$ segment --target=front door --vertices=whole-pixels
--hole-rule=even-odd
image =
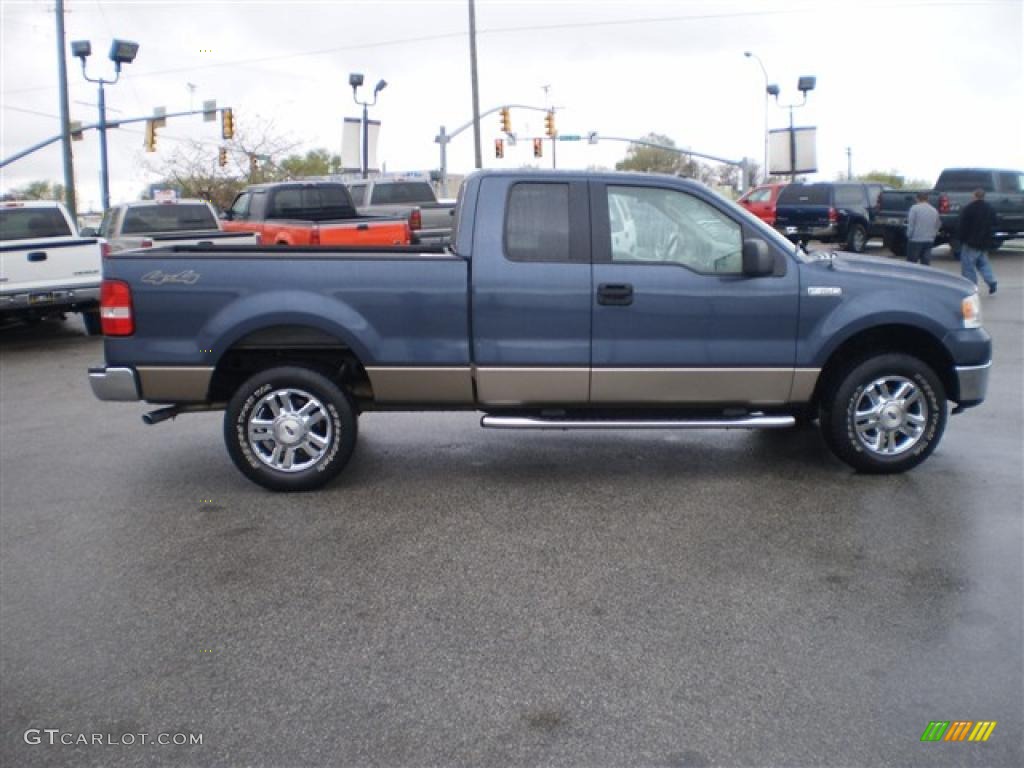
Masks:
[[[739,214],[709,194],[629,181],[621,184],[591,183],[593,240],[592,352],[591,403],[768,405],[788,402],[793,380],[798,308],[798,278],[796,266],[779,254],[778,268],[773,276],[747,277],[742,274],[742,245],[745,237],[757,237],[757,230]]]

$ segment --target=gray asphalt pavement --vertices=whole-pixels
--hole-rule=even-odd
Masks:
[[[140,423],[143,406],[98,403],[89,392],[84,369],[101,360],[101,342],[83,336],[79,320],[0,330],[0,709],[4,766],[867,766],[1024,766],[1023,531],[1024,250],[996,254],[999,294],[983,298],[985,322],[997,344],[989,401],[952,419],[937,454],[912,473],[891,477],[858,477],[829,454],[815,429],[768,433],[499,433],[480,430],[473,414],[367,414],[353,464],[327,491],[274,496],[245,481],[225,455],[219,414],[191,415],[151,428]],[[997,720],[988,743],[921,743],[922,732],[932,720]],[[201,734],[201,745],[141,744],[140,734]],[[60,744],[92,735],[133,744]]]

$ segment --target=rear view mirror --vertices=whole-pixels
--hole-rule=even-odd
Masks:
[[[743,242],[742,256],[743,270],[744,275],[750,277],[768,276],[774,274],[774,257],[766,242],[759,239],[748,239]]]
[[[219,218],[222,220],[230,221],[232,219],[231,210],[227,210],[220,213]]]

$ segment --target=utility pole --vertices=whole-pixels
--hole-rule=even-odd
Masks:
[[[847,147],[846,150],[848,167],[847,174],[847,180],[852,180],[852,151],[851,147]]]
[[[64,0],[56,0],[56,31],[58,54],[59,104],[62,145],[65,204],[73,221],[77,222],[76,198],[70,126],[68,84],[66,66],[64,22]]]
[[[482,169],[481,129],[480,122],[478,76],[477,62],[476,39],[475,4],[474,0],[469,0],[469,25],[471,72],[472,100],[472,109],[474,125],[474,136],[475,168]]]

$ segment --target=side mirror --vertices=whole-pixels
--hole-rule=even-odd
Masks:
[[[97,230],[93,227],[85,227],[79,230],[80,237],[88,238],[97,236]]]
[[[750,277],[770,276],[774,273],[775,261],[767,243],[759,239],[748,239],[743,241],[742,255],[743,275]]]
[[[232,214],[230,210],[226,210],[221,212],[219,218],[222,220],[228,221],[232,220]]]

